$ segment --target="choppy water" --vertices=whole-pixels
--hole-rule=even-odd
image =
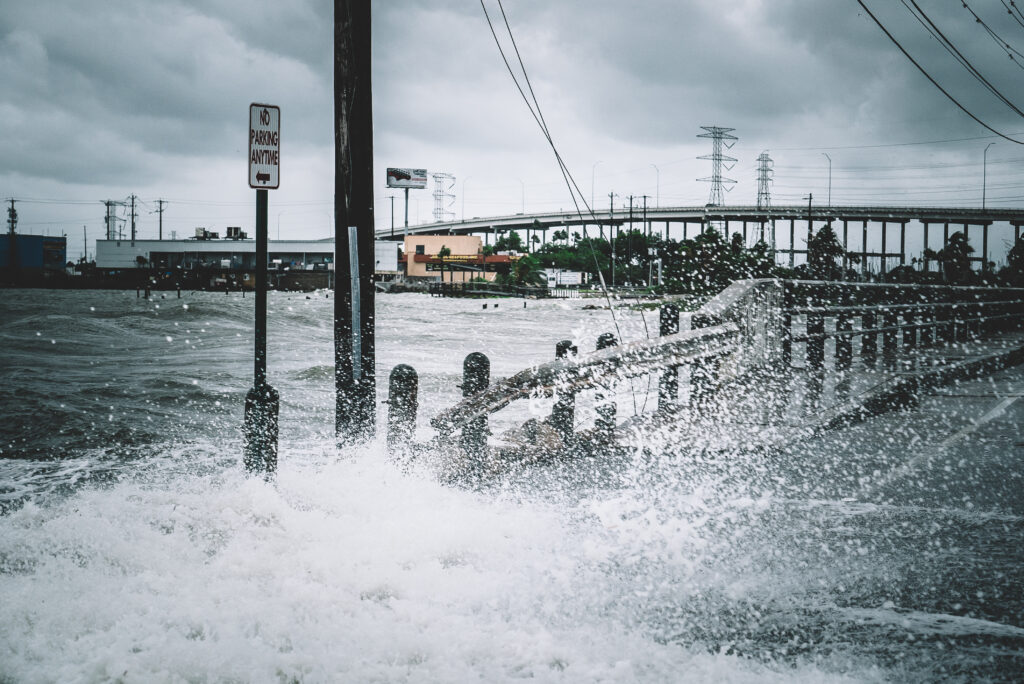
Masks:
[[[1024,496],[1011,475],[1020,472],[1020,453],[995,450],[984,472],[939,470],[947,476],[885,479],[908,455],[915,427],[894,417],[783,453],[734,453],[709,457],[697,434],[670,444],[649,443],[628,462],[555,463],[470,487],[443,484],[435,463],[392,464],[379,443],[339,452],[332,446],[331,301],[319,295],[270,293],[269,381],[281,392],[281,466],[273,485],[241,473],[240,413],[252,371],[252,298],[201,293],[147,302],[125,292],[0,291],[0,381],[3,391],[0,449],[0,681],[462,682],[467,681],[1014,681],[1024,674]],[[585,351],[611,326],[608,311],[583,311],[583,302],[491,302],[394,295],[378,297],[378,385],[396,363],[411,363],[421,376],[420,436],[427,437],[427,416],[457,401],[461,360],[470,351],[488,352],[497,378],[552,357],[556,340],[573,337]],[[624,338],[644,337],[644,323],[636,313],[620,313]],[[899,435],[897,445],[879,443],[878,434]],[[540,404],[503,418],[510,425]]]

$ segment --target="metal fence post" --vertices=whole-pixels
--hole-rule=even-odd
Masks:
[[[851,368],[852,362],[852,316],[846,311],[838,313],[836,324],[835,351],[835,367],[837,371],[845,371]],[[844,307],[849,305],[849,295],[844,295],[842,301]]]
[[[389,379],[387,433],[387,444],[389,451],[394,452],[407,449],[411,442],[418,412],[418,376],[414,368],[406,364],[399,364],[392,369]]]
[[[806,346],[806,358],[809,371],[820,372],[824,367],[825,329],[825,318],[824,313],[809,313],[806,318],[807,339]]]
[[[464,359],[462,390],[463,397],[469,397],[479,393],[486,389],[489,384],[490,374],[490,362],[488,357],[480,352],[472,352]],[[482,416],[467,423],[462,431],[461,444],[464,451],[475,456],[482,456],[486,452],[488,433],[488,416]]]
[[[890,308],[886,308],[882,317],[884,330],[882,336],[883,354],[885,358],[890,360],[894,358],[897,350],[897,326],[898,322],[897,313]]]
[[[877,332],[873,332],[877,325],[877,317],[875,313],[871,312],[862,313],[861,353],[864,364],[868,366],[873,366],[877,358]]]

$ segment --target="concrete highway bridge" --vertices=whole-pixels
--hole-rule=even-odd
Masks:
[[[538,232],[543,243],[548,243],[547,231],[587,228],[588,236],[612,235],[625,225],[675,239],[693,237],[712,225],[728,238],[740,233],[748,245],[761,238],[775,246],[776,254],[793,266],[797,255],[804,254],[808,231],[829,222],[851,256],[858,257],[863,270],[871,259],[883,272],[908,262],[907,236],[908,230],[919,231],[921,244],[937,251],[945,245],[951,232],[962,231],[971,239],[972,229],[981,233],[981,242],[975,260],[984,263],[989,252],[990,230],[996,239],[1017,241],[1024,225],[1024,208],[986,209],[951,207],[861,206],[827,206],[787,205],[765,209],[752,206],[714,206],[617,209],[581,215],[571,211],[528,213],[425,224],[376,230],[377,239],[402,239],[403,235],[432,234],[483,235],[486,244],[491,236],[512,231],[525,231],[528,239]]]

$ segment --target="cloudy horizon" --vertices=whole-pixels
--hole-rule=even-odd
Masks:
[[[830,164],[832,204],[981,206],[983,174],[988,207],[1024,207],[1024,150],[974,122],[922,76],[853,0],[836,4],[758,0],[553,3],[536,0],[506,0],[506,11],[551,132],[587,201],[607,209],[610,191],[618,208],[632,195],[666,206],[697,206],[707,202],[710,163],[696,158],[711,151],[700,126],[728,126],[739,139],[729,153],[739,161],[726,175],[737,181],[725,202],[754,205],[757,194],[757,156],[766,150],[775,162],[774,204],[798,203],[810,193],[827,202]],[[139,196],[138,235],[157,237],[157,199],[165,199],[164,236],[188,237],[196,226],[253,228],[254,198],[245,178],[248,103],[269,102],[282,108],[282,187],[270,195],[270,238],[321,238],[333,232],[332,5],[326,2],[265,3],[115,0],[99,6],[53,0],[39,3],[7,3],[0,17],[0,62],[5,162],[0,171],[0,196],[17,199],[20,233],[67,233],[69,260],[81,254],[83,225],[91,243],[103,232],[103,201]],[[402,219],[401,195],[384,187],[386,166],[409,166],[453,174],[455,199],[446,206],[456,218],[569,208],[573,204],[549,149],[505,69],[477,0],[373,3],[374,179],[376,224],[383,227]],[[991,85],[1012,101],[1024,68],[1024,21],[1003,2],[940,3],[917,3]],[[993,129],[1024,141],[1024,120],[956,63],[905,5],[884,6],[876,0],[866,5],[939,83]],[[433,208],[431,192],[411,192],[410,223],[428,221]]]

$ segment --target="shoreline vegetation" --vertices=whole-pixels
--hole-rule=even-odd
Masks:
[[[521,254],[492,283],[500,287],[535,289],[544,285],[543,268],[553,268],[586,273],[595,296],[602,296],[603,288],[593,286],[602,281],[609,291],[636,298],[674,295],[711,296],[738,279],[765,278],[1024,287],[1024,236],[1009,251],[1003,268],[972,255],[974,251],[961,231],[950,235],[948,243],[939,251],[927,249],[922,257],[882,273],[861,274],[856,256],[844,250],[832,228],[825,224],[807,240],[807,262],[792,268],[776,264],[771,247],[762,241],[748,247],[738,233],[728,240],[712,228],[693,238],[674,240],[636,230],[621,232],[611,241],[603,237],[570,239],[565,230],[555,231],[552,242],[529,247],[515,231],[482,248],[485,255],[507,250]],[[240,271],[208,268],[177,272],[160,270],[141,263],[138,269],[105,271],[87,263],[68,264],[68,270],[0,272],[0,287],[83,289],[244,291],[253,289],[252,275]],[[289,291],[312,291],[331,287],[332,274],[327,271],[270,271],[268,288]],[[432,281],[384,281],[383,290],[431,292]]]

